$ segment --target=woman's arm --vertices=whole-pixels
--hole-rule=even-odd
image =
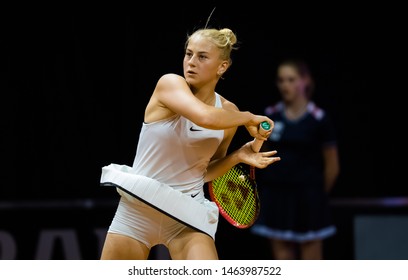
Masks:
[[[206,104],[197,98],[191,91],[184,78],[175,74],[166,74],[161,77],[158,82],[151,98],[145,112],[145,122],[151,122],[166,118],[176,114],[181,115],[189,119],[198,125],[210,129],[225,129],[245,125],[250,134],[254,137],[265,140],[267,139],[258,133],[258,125],[264,121],[268,121],[273,126],[273,121],[265,116],[255,115],[247,111],[231,110],[222,108],[218,108]]]
[[[340,167],[338,153],[338,149],[336,145],[331,145],[329,146],[325,146],[323,149],[324,171],[324,178],[325,188],[326,192],[330,192],[334,186],[337,178],[340,172]]]
[[[260,169],[265,168],[269,165],[280,160],[280,157],[275,157],[278,151],[257,152],[259,153],[253,152],[251,145],[253,141],[248,142],[240,148],[226,156],[222,158],[211,161],[207,169],[207,173],[204,179],[206,183],[224,174],[235,165],[239,163],[244,163],[255,167]]]

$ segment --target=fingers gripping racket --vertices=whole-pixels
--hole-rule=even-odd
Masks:
[[[260,210],[260,205],[256,182],[255,179],[255,167],[250,165],[249,169],[242,164],[238,164],[233,167],[225,174],[213,180],[208,184],[210,197],[217,205],[221,214],[229,223],[238,228],[249,228],[256,220]],[[252,148],[254,152],[259,152],[264,141],[256,138],[252,144]],[[260,124],[260,130],[264,130],[266,131],[270,129],[270,125],[267,121]]]

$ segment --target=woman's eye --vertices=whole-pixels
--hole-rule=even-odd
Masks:
[[[283,82],[293,83],[295,80],[295,78],[278,78],[277,81],[279,83],[285,83]]]

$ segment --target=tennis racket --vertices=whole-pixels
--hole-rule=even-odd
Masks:
[[[215,202],[219,209],[220,213],[229,223],[238,228],[244,229],[250,227],[256,220],[259,214],[260,208],[260,204],[255,177],[255,167],[250,165],[249,170],[245,164],[237,164],[226,173],[208,183],[208,189],[211,200]],[[256,138],[252,145],[253,152],[259,152],[264,141]],[[267,121],[260,124],[260,130],[264,130],[266,131],[270,129],[270,125]]]

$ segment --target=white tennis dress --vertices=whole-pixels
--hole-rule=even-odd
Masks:
[[[132,207],[140,208],[140,201],[165,214],[174,222],[192,227],[209,235],[214,239],[218,221],[218,209],[215,203],[208,200],[204,197],[204,178],[208,164],[222,140],[224,135],[224,130],[212,130],[201,127],[181,116],[177,115],[170,118],[151,123],[143,123],[139,138],[136,154],[132,167],[118,164],[111,164],[102,168],[101,185],[114,186],[123,197],[134,203]],[[132,216],[133,221],[137,217],[143,220],[143,212],[135,212]],[[216,107],[222,107],[220,96],[216,93]],[[141,223],[135,229],[154,223],[145,220]],[[129,204],[125,207],[119,205],[117,212],[129,210]],[[121,220],[129,220],[129,217]],[[159,230],[163,230],[163,224]],[[161,243],[157,239],[155,243]]]

